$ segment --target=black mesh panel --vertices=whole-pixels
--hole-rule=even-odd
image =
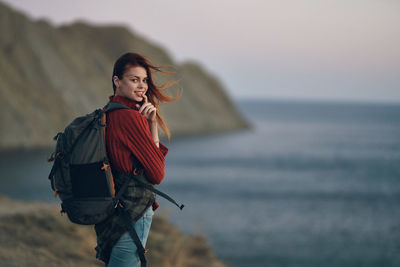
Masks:
[[[72,190],[74,197],[78,198],[83,197],[110,197],[110,192],[107,181],[106,172],[102,170],[103,162],[95,162],[97,163],[83,164],[70,164],[70,171],[72,186]]]

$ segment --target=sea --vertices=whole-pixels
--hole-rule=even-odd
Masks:
[[[204,236],[218,258],[233,267],[301,267],[400,266],[400,104],[306,101],[260,100],[245,100],[235,101],[240,113],[252,124],[250,129],[228,133],[178,139],[162,142],[170,149],[166,158],[165,179],[158,189],[168,193],[185,206],[182,211],[161,198],[159,211],[186,234]],[[18,199],[33,201],[58,202],[53,197],[47,177],[51,166],[46,160],[50,151],[37,150],[33,151],[9,151],[0,153],[0,193]]]

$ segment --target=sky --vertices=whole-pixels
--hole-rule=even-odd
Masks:
[[[391,102],[400,103],[400,1],[396,0],[208,0],[197,1],[191,0],[116,0],[112,1],[94,0],[1,0],[36,19],[45,18],[55,25],[70,23],[78,19],[94,24],[122,24],[151,41],[163,46],[178,64],[188,60],[200,62],[209,72],[218,77],[231,96],[238,100],[246,98],[285,99],[371,102]]]

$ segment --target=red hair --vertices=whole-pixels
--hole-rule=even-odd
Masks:
[[[155,85],[152,76],[152,71],[160,72],[166,74],[172,74],[175,73],[163,70],[161,69],[169,66],[158,66],[154,65],[145,57],[137,53],[129,53],[124,54],[118,58],[114,65],[112,79],[113,90],[115,96],[116,87],[113,81],[113,77],[116,76],[120,79],[122,79],[125,72],[129,67],[141,66],[141,67],[145,68],[147,74],[148,80],[148,89],[146,93],[148,99],[156,108],[156,116],[157,122],[170,139],[170,132],[165,121],[161,115],[161,111],[159,107],[159,102],[170,102],[178,100],[182,95],[182,91],[178,96],[174,97],[169,96],[161,92],[178,83],[178,81],[169,81],[160,86]]]

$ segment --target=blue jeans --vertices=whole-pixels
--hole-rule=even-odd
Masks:
[[[107,267],[137,267],[140,260],[137,252],[137,248],[128,231],[121,236],[121,237],[117,243],[114,246],[111,252],[110,259]],[[154,213],[151,205],[146,211],[143,216],[135,223],[134,227],[142,243],[143,247],[145,247],[150,229],[152,220]]]

